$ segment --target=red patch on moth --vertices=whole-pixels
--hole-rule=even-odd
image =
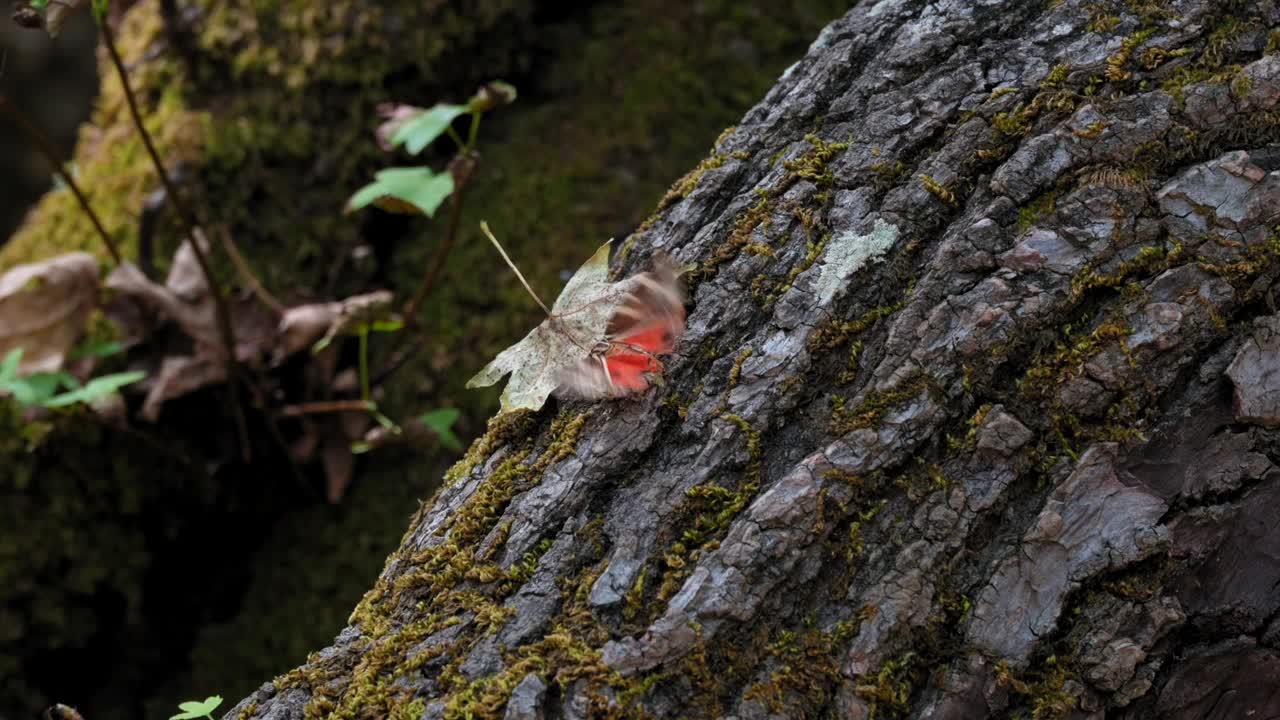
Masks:
[[[680,312],[671,317],[672,323],[657,323],[613,341],[605,358],[611,380],[614,386],[621,389],[638,392],[647,389],[649,385],[648,374],[660,372],[663,366],[655,356],[671,352],[674,348],[674,339],[683,332],[683,307]]]
[[[615,397],[648,389],[654,376],[662,372],[664,366],[657,356],[673,352],[676,340],[684,333],[686,312],[683,303],[683,289],[680,283],[678,267],[667,256],[659,256],[652,271],[645,273],[610,320],[605,339],[585,358],[563,375],[562,388],[571,394],[588,398],[611,396]]]

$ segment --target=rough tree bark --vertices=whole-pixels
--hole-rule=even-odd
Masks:
[[[700,265],[691,279],[690,325],[661,389],[641,397],[497,418],[413,520],[400,547],[334,644],[242,702],[228,717],[1022,717],[1231,718],[1280,714],[1280,530],[1275,509],[1280,502],[1280,316],[1273,314],[1280,260],[1280,62],[1280,5],[1273,1],[1024,2],[865,1],[832,25],[626,244],[618,273],[637,271],[657,249]]]

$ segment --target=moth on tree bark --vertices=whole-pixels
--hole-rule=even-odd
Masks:
[[[553,406],[496,420],[413,519],[401,546],[333,644],[242,702],[229,717],[1075,717],[1176,718],[1269,716],[1280,713],[1280,527],[1273,521],[1280,502],[1280,358],[1275,301],[1280,259],[1280,6],[1275,2],[892,2],[861,3],[831,26],[626,243],[614,271],[629,275],[660,251],[699,268],[690,283],[688,330],[665,365],[666,385],[634,398]]]

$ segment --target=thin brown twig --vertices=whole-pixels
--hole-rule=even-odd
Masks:
[[[278,413],[283,417],[298,417],[307,415],[328,414],[346,412],[369,412],[372,408],[372,403],[366,400],[353,399],[353,400],[319,401],[283,406]]]
[[[450,214],[444,241],[435,251],[415,293],[402,310],[403,331],[396,334],[389,357],[375,377],[373,384],[379,385],[392,375],[420,350],[424,344],[419,337],[408,349],[403,346],[410,333],[416,329],[416,311],[421,304],[432,292],[442,273],[447,260],[456,242],[466,192],[479,164],[478,156],[470,152],[459,166],[460,170],[455,181],[455,191],[450,199]]]
[[[215,304],[215,313],[224,347],[228,373],[233,410],[243,456],[246,463],[252,459],[244,411],[235,383],[244,380],[235,351],[236,345],[228,308],[212,270],[207,254],[196,239],[195,231],[198,226],[172,181],[142,120],[126,69],[117,49],[110,23],[105,20],[99,23],[105,45],[119,78],[130,114],[169,199],[173,204],[206,281]]]
[[[52,144],[22,112],[7,101],[6,96],[0,95],[0,107],[17,126],[36,146],[46,157],[54,172],[72,192],[97,231],[113,260],[118,265],[122,263],[122,257],[114,241],[89,203],[87,198],[69,172],[65,169],[61,156]]]
[[[218,232],[221,243],[243,281],[256,298],[278,315],[282,315],[286,310],[285,306],[276,299],[262,284],[253,272],[247,261],[240,252],[229,230],[223,225]]]
[[[416,319],[416,310],[431,292],[442,273],[445,263],[456,241],[461,218],[464,197],[469,185],[470,178],[474,175],[478,161],[473,157],[462,164],[463,170],[455,181],[455,191],[450,199],[450,216],[444,241],[436,250],[426,271],[415,293],[402,310],[402,320],[406,331],[413,329]]]

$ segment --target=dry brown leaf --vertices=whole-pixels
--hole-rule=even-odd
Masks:
[[[291,355],[311,347],[322,340],[327,344],[339,335],[351,333],[361,324],[389,317],[393,295],[390,291],[380,290],[369,293],[349,297],[339,301],[303,305],[287,309],[281,317],[277,331],[280,337],[273,356],[273,364],[278,364]]]
[[[77,252],[61,255],[46,261],[17,266],[0,276],[0,357],[18,346],[23,349],[20,372],[24,374],[57,370],[62,367],[66,354],[80,337],[89,313],[96,304],[99,285],[99,271],[96,259],[87,253]]]
[[[108,277],[104,285],[114,293],[116,300],[130,301],[159,317],[174,323],[191,341],[190,351],[168,355],[160,360],[158,369],[146,383],[148,393],[140,415],[151,422],[157,420],[165,402],[207,386],[226,382],[227,376],[221,337],[217,323],[217,308],[191,246],[187,241],[176,252],[165,285],[153,282],[131,263],[122,263]],[[239,363],[252,364],[266,353],[276,341],[275,319],[254,301],[236,302],[230,313],[236,342],[235,352]],[[125,314],[125,334],[136,339],[146,338],[152,330],[142,325],[143,316]],[[198,240],[206,249],[208,244],[202,235],[197,235]]]
[[[329,302],[305,305],[289,308],[282,314],[278,327],[279,341],[272,364],[278,364],[286,358],[311,346],[325,334],[332,325],[341,311],[341,302]]]

